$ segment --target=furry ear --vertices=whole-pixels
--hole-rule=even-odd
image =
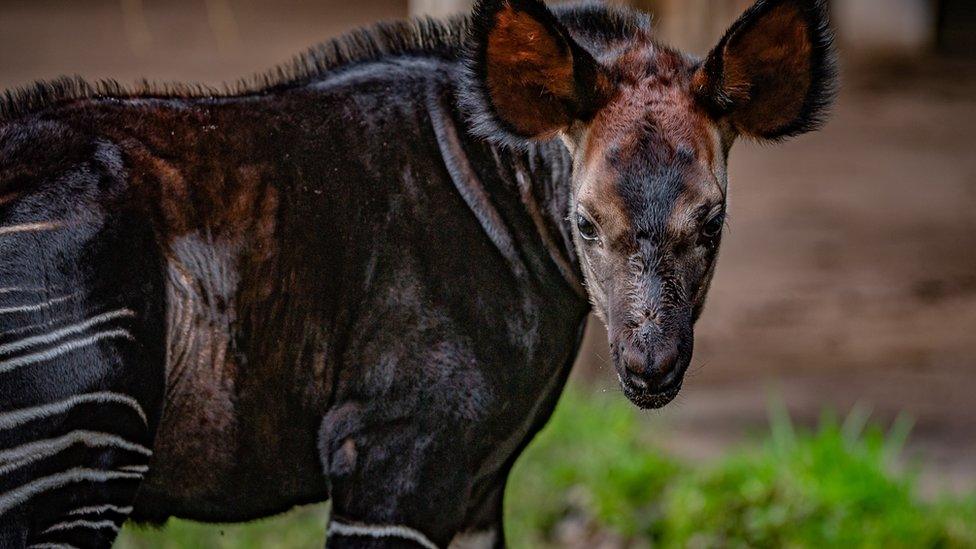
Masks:
[[[738,133],[757,138],[774,140],[793,136],[817,129],[835,96],[836,80],[835,56],[826,0],[759,0],[730,29],[696,72],[693,82],[698,99],[717,117],[727,118]]]
[[[470,115],[476,134],[512,145],[518,145],[528,139],[546,139],[569,127],[576,120],[588,120],[609,98],[611,85],[606,73],[589,52],[577,43],[549,9],[540,0],[479,0],[475,7],[471,26],[467,39],[466,64],[467,84],[462,101]]]

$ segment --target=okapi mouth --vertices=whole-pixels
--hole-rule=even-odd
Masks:
[[[621,386],[626,397],[635,405],[642,409],[657,409],[662,408],[674,400],[679,393],[682,387],[682,383],[680,380],[674,387],[658,392],[650,392],[645,389],[638,388],[633,382],[626,382],[621,379]]]
[[[612,345],[612,351],[614,364],[623,393],[634,404],[643,409],[654,409],[661,408],[673,401],[682,388],[684,376],[690,363],[692,354],[691,345],[685,340],[673,339],[667,342],[647,348],[639,345],[635,345],[629,340],[619,340]]]

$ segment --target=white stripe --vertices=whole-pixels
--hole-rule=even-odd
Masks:
[[[119,470],[127,471],[131,472],[144,473],[148,472],[149,468],[147,465],[127,465],[119,468]]]
[[[42,290],[39,288],[15,287],[4,287],[0,289],[0,294],[12,293],[17,292],[37,292]]]
[[[56,304],[64,302],[78,296],[78,293],[68,295],[56,298],[43,302],[35,304],[2,308],[0,308],[0,314],[22,313],[27,312],[34,312],[48,308]]]
[[[411,540],[428,549],[438,549],[436,545],[422,533],[409,527],[396,525],[379,525],[345,524],[334,519],[330,522],[327,537],[335,534],[345,536],[353,536],[377,538],[387,538],[391,537]]]
[[[28,549],[78,549],[77,547],[69,544],[57,543],[42,543],[38,544],[35,544],[28,546]]]
[[[62,322],[67,319],[70,315],[64,315],[40,322],[23,325],[19,325],[15,328],[0,332],[0,335],[9,336],[30,331],[35,329],[49,327]]]
[[[43,531],[42,534],[46,534],[51,532],[78,528],[99,529],[108,528],[116,532],[120,529],[113,521],[97,521],[77,520],[74,521],[59,523],[52,526]]]
[[[36,479],[8,492],[0,494],[0,516],[37,495],[47,491],[57,489],[70,484],[84,482],[104,482],[120,479],[141,479],[141,475],[134,473],[83,468],[73,468],[66,471],[52,475]]]
[[[33,420],[64,412],[79,404],[92,403],[113,403],[129,405],[142,419],[143,424],[148,424],[147,417],[139,403],[133,398],[127,395],[111,392],[96,392],[71,396],[61,401],[13,411],[0,414],[0,430],[13,428]]]
[[[112,319],[134,316],[134,312],[128,309],[121,309],[93,317],[83,322],[65,327],[48,334],[29,337],[19,341],[3,345],[0,345],[0,355],[12,353],[34,345],[53,342],[58,340],[68,335],[73,335],[81,332],[93,326]]]
[[[106,512],[115,512],[120,514],[127,515],[131,513],[134,508],[130,506],[122,507],[110,504],[88,506],[75,509],[69,512],[68,516],[84,515],[89,514],[100,514]]]
[[[61,221],[40,221],[2,227],[0,227],[0,236],[25,232],[35,232],[48,231],[58,229],[65,225],[65,223]]]
[[[132,338],[128,331],[121,329],[116,329],[99,333],[83,339],[69,341],[59,346],[43,351],[0,362],[0,373],[5,373],[15,369],[35,363],[49,360],[87,346],[92,345],[104,339],[123,338],[131,340]]]
[[[148,456],[153,455],[151,450],[139,444],[133,443],[115,435],[91,431],[77,430],[58,438],[36,441],[4,451],[0,451],[0,463],[5,463],[0,469],[0,477],[14,470],[57,454],[76,444],[81,443],[90,448],[97,447],[114,447]]]

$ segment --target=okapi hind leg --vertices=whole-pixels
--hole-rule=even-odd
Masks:
[[[110,307],[108,312],[91,315],[87,306],[58,308],[64,319],[53,323],[38,318],[11,323],[10,315],[0,314],[0,381],[5,389],[0,399],[0,536],[4,547],[110,547],[130,511],[139,485],[148,468],[162,385],[148,366],[150,356],[139,337],[142,324],[135,309]]]
[[[107,168],[96,159],[77,171],[67,170],[57,185],[39,185],[36,193],[0,207],[0,523],[0,544],[3,548],[44,547],[109,548],[130,512],[139,486],[148,469],[164,391],[163,285],[161,271],[153,254],[152,237],[145,223],[125,218],[121,213],[96,211],[100,193],[111,191],[111,175],[98,171]]]
[[[49,327],[45,321],[14,340],[5,337],[0,348],[0,381],[6,389],[0,400],[0,534],[4,547],[110,547],[130,511],[139,485],[149,466],[155,421],[158,416],[159,396],[146,388],[156,385],[152,371],[144,367],[146,354],[138,337],[139,321],[134,310],[122,308],[98,315],[84,317],[66,312],[66,320]],[[3,333],[17,331],[5,321]]]

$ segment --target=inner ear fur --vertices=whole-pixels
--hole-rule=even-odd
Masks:
[[[537,0],[482,0],[476,5],[470,34],[467,70],[469,74],[467,106],[474,116],[475,129],[484,136],[515,143],[528,139],[547,139],[566,129],[578,120],[588,120],[607,101],[611,87],[607,74],[588,51],[579,45],[545,5]]]
[[[737,133],[761,139],[779,139],[801,134],[818,128],[835,95],[836,68],[832,34],[829,28],[828,8],[825,0],[760,0],[732,26],[696,72],[693,82],[698,99],[717,117],[727,118]]]

